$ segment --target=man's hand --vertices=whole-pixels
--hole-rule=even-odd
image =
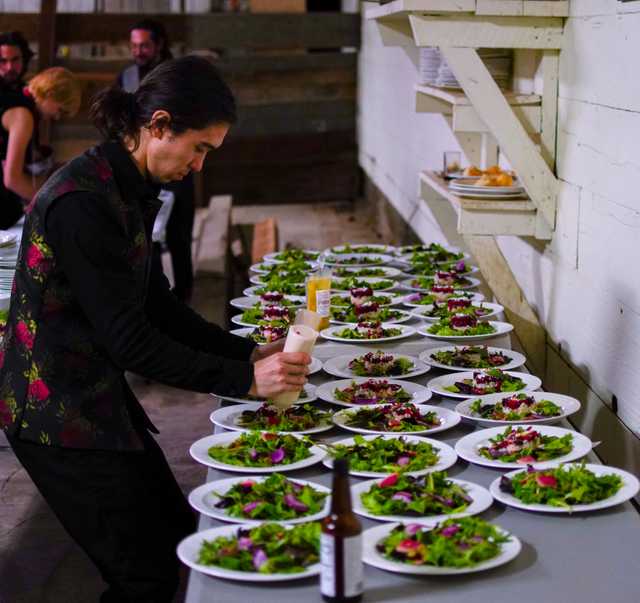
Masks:
[[[285,344],[286,339],[284,337],[274,342],[268,343],[263,345],[259,345],[255,347],[250,357],[250,362],[254,363],[278,352],[282,352]]]
[[[311,361],[311,357],[307,354],[300,352],[291,353],[277,352],[254,363],[254,379],[249,394],[254,397],[269,398],[287,391],[295,391],[301,389],[307,381],[308,365]]]

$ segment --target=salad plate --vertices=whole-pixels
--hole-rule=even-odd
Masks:
[[[336,293],[346,291],[350,289],[368,287],[372,289],[376,296],[379,292],[384,292],[392,290],[397,286],[397,282],[390,278],[362,277],[363,278],[358,277],[356,278],[332,278],[332,292]]]
[[[352,354],[336,356],[326,361],[323,366],[323,370],[333,376],[349,378],[364,377],[391,377],[412,378],[422,375],[430,370],[430,366],[415,357],[401,354],[387,353],[379,350],[375,352],[368,352],[364,354]]]
[[[345,409],[335,413],[333,416],[333,421],[337,426],[353,432],[367,434],[383,434],[392,433],[398,435],[427,435],[446,430],[452,428],[460,422],[461,418],[459,414],[446,408],[427,405],[414,406],[421,415],[426,415],[430,417],[434,425],[423,429],[419,428],[408,430],[403,430],[401,426],[397,428],[393,427],[385,430],[358,426],[355,422],[362,418],[358,416],[365,412],[365,415],[375,414],[376,411],[381,412],[390,405],[376,405],[371,407]],[[367,415],[364,420],[369,420]]]
[[[378,253],[372,253],[370,254],[340,254],[326,255],[324,258],[324,262],[326,266],[347,267],[364,267],[390,264],[394,259],[392,256]]]
[[[518,538],[499,527],[485,522],[478,518],[469,518],[450,519],[436,526],[412,523],[388,523],[368,529],[363,534],[363,561],[368,565],[391,572],[418,575],[459,575],[489,570],[509,562],[520,553],[522,545]],[[410,563],[394,559],[384,554],[386,543],[392,544],[396,540],[400,541],[417,540],[419,532],[437,530],[433,537],[441,536],[440,531],[450,529],[445,533],[448,541],[456,525],[469,525],[468,519],[491,527],[478,530],[478,535],[486,537],[489,533],[496,554],[487,559],[480,560],[476,563],[455,566],[453,561],[449,566],[438,566],[426,563]],[[453,541],[453,551],[459,550]],[[454,533],[463,532],[458,529]],[[496,536],[500,542],[496,543]],[[399,538],[393,535],[398,534]],[[468,528],[464,531],[469,532]]]
[[[503,312],[504,308],[502,305],[488,302],[481,302],[477,303],[472,303],[472,307],[475,311],[474,314],[478,320],[483,321],[496,316]],[[437,313],[440,308],[430,304],[429,305],[416,307],[411,310],[411,314],[416,317],[428,322],[437,322],[442,318]],[[447,312],[443,315],[448,316],[456,312],[454,310],[448,311],[446,302],[443,309]],[[468,307],[464,311],[471,311]]]
[[[577,399],[561,394],[546,392],[539,392],[528,390],[526,394],[525,406],[521,403],[512,405],[514,409],[506,407],[508,402],[514,395],[510,392],[504,392],[474,397],[470,397],[456,406],[456,410],[462,417],[476,422],[481,425],[490,426],[524,423],[528,425],[539,425],[555,423],[578,411],[582,405]],[[515,416],[513,420],[504,418],[508,412],[514,412]]]
[[[592,443],[589,438],[573,430],[545,425],[536,425],[516,424],[475,431],[461,438],[454,447],[459,457],[478,465],[502,469],[515,469],[530,465],[537,469],[552,467],[561,462],[575,461],[587,455],[592,450]],[[501,460],[506,458],[511,460]]]
[[[272,263],[285,263],[298,260],[305,261],[316,261],[321,252],[317,250],[310,250],[306,249],[302,250],[298,249],[290,249],[283,251],[270,253],[263,256],[263,262]]]
[[[452,447],[442,442],[421,436],[388,434],[382,435],[359,435],[333,442],[331,447],[340,446],[349,447],[347,452],[350,462],[349,474],[354,476],[371,478],[382,477],[399,471],[403,465],[396,464],[396,459],[407,459],[403,452],[406,446],[413,447],[419,446],[426,449],[423,456],[425,463],[420,463],[420,451],[413,456],[411,462],[417,461],[423,467],[413,470],[408,470],[402,474],[417,476],[437,471],[443,471],[454,465],[457,459],[457,455]],[[375,458],[373,469],[365,467],[372,461],[361,458],[367,453],[359,454],[354,451],[354,447],[370,447],[373,440],[390,447],[386,454],[380,449],[373,449],[370,454]],[[325,466],[331,469],[333,465],[333,457],[329,453],[322,461]],[[400,450],[395,448],[402,444]]]
[[[464,298],[468,299],[473,303],[483,302],[485,298],[483,294],[466,290],[455,289],[451,288],[448,292],[437,292],[431,291],[424,293],[418,292],[403,296],[401,299],[401,303],[410,308],[421,308],[427,305],[432,305],[434,301],[442,303],[446,302],[449,298]]]
[[[381,307],[397,305],[403,303],[404,296],[385,292],[381,293],[377,292],[371,292],[374,294],[368,298],[367,301],[372,303],[376,303]],[[334,292],[331,296],[331,307],[343,307],[352,305],[351,297],[351,293],[347,292]]]
[[[333,278],[347,278],[351,277],[362,278],[382,278],[386,279],[395,278],[402,276],[400,269],[386,266],[375,266],[362,268],[352,267],[335,267],[332,271]]]
[[[488,509],[494,501],[489,491],[483,487],[468,481],[448,478],[446,473],[431,473],[423,476],[400,476],[393,474],[382,479],[374,479],[357,483],[351,487],[351,496],[353,503],[353,511],[361,516],[384,522],[421,521],[437,522],[451,518],[477,515]],[[430,514],[408,509],[405,515],[398,511],[408,504],[420,498],[419,494],[424,492],[426,496],[435,495],[429,498],[430,506],[440,508]],[[442,502],[435,500],[435,496],[454,500],[459,510],[453,509],[451,513],[443,512],[447,508]],[[395,507],[394,510],[383,507]]]
[[[357,403],[348,401],[352,396],[350,392],[354,385],[372,384],[374,390],[368,390],[368,395],[374,395],[375,387],[384,387],[390,386],[399,393],[390,393],[395,396],[400,395],[400,401],[412,402],[414,404],[422,404],[430,399],[432,395],[428,388],[411,382],[386,378],[356,377],[358,378],[338,380],[324,383],[316,387],[316,394],[320,399],[343,407],[355,408],[390,403],[386,401],[375,403]],[[386,392],[382,392],[384,399],[388,399]]]
[[[455,384],[467,380],[471,382],[475,379],[480,378],[479,387],[490,387],[494,378],[504,381],[504,373],[498,369],[489,369],[484,371],[474,371],[450,373],[431,379],[427,385],[434,393],[445,397],[460,398],[478,398],[479,394],[470,392],[464,394]],[[524,391],[531,392],[537,390],[541,385],[541,380],[537,377],[528,373],[508,371],[504,371],[510,382],[507,386],[515,388],[499,392],[503,396]],[[521,386],[518,385],[517,380],[521,381]],[[446,388],[457,388],[457,391]],[[456,408],[457,413],[461,411]],[[486,379],[486,383],[481,382]],[[473,387],[471,383],[468,384]]]
[[[397,324],[406,322],[416,318],[413,314],[405,310],[396,309],[389,306],[377,306],[377,304],[362,304],[358,306],[334,307],[330,309],[331,323],[336,324],[354,325],[364,320],[369,321],[373,320],[378,321]],[[360,314],[358,317],[356,313]]]
[[[405,279],[429,276],[433,276],[435,272],[441,269],[441,266],[437,264],[429,264],[417,263],[403,269],[399,276]],[[480,271],[479,267],[472,265],[466,265],[465,263],[464,269],[456,270],[460,276],[470,276],[479,272]]]
[[[340,245],[325,249],[324,253],[329,254],[376,254],[380,253],[390,255],[394,255],[396,251],[395,247],[390,245],[374,243],[372,244],[366,243],[348,244]]]
[[[267,473],[291,471],[314,465],[323,459],[326,452],[317,446],[313,445],[305,445],[308,456],[291,463],[283,463],[288,457],[285,447],[278,444],[285,443],[289,448],[300,447],[305,443],[310,444],[304,437],[291,434],[278,434],[258,432],[227,432],[204,437],[192,444],[189,451],[192,458],[202,464],[213,468],[241,473]],[[279,450],[285,450],[284,458],[280,452],[274,458],[273,464],[266,466],[260,466],[245,464],[237,464],[214,459],[208,451],[213,447],[227,448],[234,443],[237,447],[239,442],[246,442],[245,446],[266,456],[270,456]],[[265,450],[256,450],[260,446]],[[254,441],[258,444],[254,447]]]
[[[315,385],[308,383],[303,386],[303,393],[297,403],[309,403],[317,400],[317,389]],[[212,392],[212,395],[223,400],[241,404],[265,403],[268,400],[262,399],[258,400],[254,398],[242,398],[220,395]],[[312,363],[308,366],[313,366],[313,361],[320,362],[316,359],[312,357]]]
[[[413,278],[399,281],[400,286],[405,289],[412,291],[424,293],[429,293],[433,284],[433,280],[429,286],[420,287],[418,283],[414,283],[416,277]],[[473,289],[478,287],[481,283],[479,279],[471,277],[462,276],[461,278],[465,279],[463,283],[459,283],[455,284],[455,289],[458,290],[464,291],[468,289]]]
[[[236,325],[243,327],[249,327],[254,328],[258,326],[258,322],[254,323],[242,320],[243,314],[238,314],[231,317],[231,322]],[[269,319],[264,318],[260,320],[269,322]],[[291,318],[287,320],[283,320],[283,322],[290,322]]]
[[[286,291],[282,292],[289,298],[297,298],[307,300],[304,296],[305,287],[304,283],[298,283],[294,284],[290,284]],[[243,295],[249,297],[259,297],[263,291],[265,285],[253,285],[243,290]],[[269,292],[276,292],[275,290],[269,289]],[[293,293],[288,292],[293,290]]]
[[[312,271],[317,268],[317,263],[314,261],[298,261],[290,264],[277,264],[265,262],[260,262],[250,266],[249,271],[258,274],[267,274],[276,271],[288,271],[290,265],[294,269],[298,269]]]
[[[276,521],[281,524],[293,524],[319,520],[330,512],[330,489],[320,484],[300,479],[290,480],[281,474],[271,474],[269,477],[264,475],[235,477],[208,482],[194,489],[189,495],[188,500],[193,509],[204,515],[222,521],[255,525],[268,521]],[[287,494],[294,494],[305,487],[312,490],[305,493],[305,498],[312,494],[314,507],[321,507],[313,513],[311,505],[300,505],[298,499],[288,501],[284,505],[282,500],[271,500],[271,496],[282,499]],[[251,508],[253,503],[261,494],[264,489],[264,496],[270,500],[262,500],[263,504],[262,509]],[[280,506],[287,519],[278,516]],[[258,483],[258,488],[253,487]],[[306,513],[303,506],[307,507]]]
[[[512,350],[483,345],[475,346],[463,346],[449,345],[426,350],[419,355],[420,360],[431,365],[432,367],[450,371],[468,371],[472,369],[497,368],[504,370],[510,370],[518,368],[524,365],[526,361],[525,356]]]
[[[415,335],[416,331],[413,327],[392,323],[378,323],[377,327],[361,326],[369,323],[358,323],[357,327],[351,328],[346,325],[330,327],[321,331],[320,336],[327,340],[340,342],[353,343],[379,343],[404,339]],[[380,336],[375,337],[377,331]],[[347,333],[354,335],[349,337]],[[357,336],[362,333],[362,337]],[[371,333],[372,337],[368,336]]]
[[[229,303],[233,307],[244,310],[256,307],[256,305],[261,303],[261,299],[260,296],[246,296],[232,299]],[[306,298],[299,296],[284,295],[283,297],[285,301],[285,304],[293,307],[297,309],[303,306],[306,302]],[[282,305],[281,304],[273,304],[275,305]]]
[[[440,323],[432,323],[428,326],[419,328],[417,333],[431,339],[449,341],[477,341],[487,339],[504,335],[512,331],[514,327],[511,323],[496,321],[485,321],[487,322],[478,321],[478,325],[488,325],[494,329],[494,332],[471,335],[437,334],[429,332],[429,329],[433,328]]]
[[[177,548],[178,558],[191,569],[210,576],[252,583],[257,582],[262,583],[286,581],[306,578],[318,575],[320,571],[319,552],[320,523],[281,526],[277,524],[245,525],[225,525],[201,531],[187,537],[180,542]],[[294,572],[281,572],[247,571],[227,569],[220,565],[204,564],[201,555],[208,548],[203,544],[221,538],[229,543],[230,547],[215,547],[223,550],[229,548],[235,551],[234,557],[238,556],[237,540],[243,536],[261,544],[260,549],[264,553],[259,557],[264,561],[269,559],[269,543],[278,542],[277,534],[283,530],[292,531],[292,535],[299,542],[299,534],[303,534],[305,544],[312,556],[313,563]],[[254,564],[251,553],[247,551],[247,564]]]
[[[614,467],[596,464],[584,464],[576,463],[560,464],[556,463],[555,467],[529,472],[521,469],[513,471],[495,479],[490,486],[490,491],[496,500],[506,505],[523,510],[553,513],[570,513],[594,511],[614,506],[623,503],[637,495],[640,488],[639,480],[629,472]],[[575,490],[581,490],[582,499],[590,502],[580,502],[575,500]]]
[[[225,429],[235,431],[277,431],[289,433],[304,434],[319,433],[333,428],[331,414],[316,407],[305,409],[306,404],[297,404],[287,409],[288,414],[297,414],[303,417],[310,414],[317,414],[317,417],[312,416],[307,419],[301,429],[292,425],[293,429],[246,426],[242,425],[243,413],[247,412],[254,413],[262,407],[263,403],[252,403],[222,407],[212,412],[210,416],[211,422]],[[247,421],[251,420],[245,415]]]
[[[259,327],[244,327],[228,331],[232,334],[242,337],[246,338],[250,338],[258,344],[256,345],[264,345],[276,341],[285,337],[288,329],[289,325],[287,325],[282,327],[282,334],[280,334],[276,337],[272,338],[271,341],[257,341],[251,336],[255,334],[255,335],[259,335],[260,331]],[[269,327],[273,328],[270,324]]]

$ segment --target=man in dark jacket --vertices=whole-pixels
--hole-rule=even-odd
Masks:
[[[283,353],[277,343],[260,347],[207,322],[173,296],[163,275],[150,268],[150,232],[159,206],[157,185],[183,178],[188,172],[200,170],[207,152],[219,148],[235,118],[235,101],[216,70],[205,59],[189,57],[163,63],[146,78],[134,96],[117,87],[102,92],[91,110],[96,124],[109,140],[72,160],[47,181],[35,198],[26,219],[0,361],[0,427],[4,428],[13,450],[66,529],[99,568],[108,587],[100,603],[170,603],[177,585],[176,543],[195,528],[193,515],[151,433],[157,432],[127,384],[125,370],[186,390],[240,396],[268,397],[300,388],[305,380],[309,355]]]
[[[0,92],[3,87],[15,90],[21,90],[25,85],[24,76],[28,69],[29,63],[33,55],[27,41],[19,31],[0,33]]]

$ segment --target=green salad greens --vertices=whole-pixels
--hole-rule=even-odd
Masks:
[[[480,305],[472,305],[465,307],[455,307],[451,310],[447,303],[436,303],[427,311],[420,315],[431,318],[449,319],[453,316],[463,314],[479,318],[491,313],[491,310]]]
[[[303,572],[310,566],[319,562],[320,535],[320,524],[316,522],[294,525],[289,528],[273,523],[262,524],[253,528],[245,528],[239,527],[234,536],[220,536],[210,541],[203,540],[198,557],[198,563],[202,565],[216,566],[229,570],[244,572],[258,572],[264,574],[290,574]]]
[[[368,302],[359,306],[334,307],[330,308],[330,318],[335,321],[347,323],[357,323],[361,321],[390,322],[404,318],[407,314],[403,311],[394,309],[390,307],[380,307],[374,303]]]
[[[398,336],[403,333],[403,329],[393,327],[385,328],[378,322],[359,323],[355,328],[350,327],[335,331],[334,336],[346,339],[360,340],[379,339]]]
[[[492,351],[486,346],[465,346],[463,347],[455,347],[451,350],[439,351],[430,355],[431,359],[439,363],[447,366],[474,369],[480,369],[504,366],[512,361],[512,358],[506,355],[502,352]]]
[[[363,492],[360,496],[363,506],[373,514],[421,517],[445,514],[463,513],[473,501],[462,486],[448,479],[446,472],[433,472],[423,476],[415,477],[408,475],[392,474],[371,486],[367,492]]]
[[[384,279],[377,281],[367,281],[354,277],[349,277],[344,279],[334,279],[331,286],[333,290],[346,291],[358,288],[369,288],[373,290],[380,290],[389,289],[394,286],[394,281],[389,279]]]
[[[277,306],[261,307],[258,303],[257,307],[250,308],[244,311],[241,316],[241,320],[245,323],[258,325],[263,321],[269,321],[276,317],[278,317],[274,319],[283,322],[291,322],[294,317],[294,309]]]
[[[518,462],[524,464],[551,460],[570,453],[573,448],[573,436],[569,433],[561,437],[542,434],[531,427],[517,427],[507,426],[503,432],[490,439],[488,445],[480,446],[477,451],[479,455],[487,459],[496,460],[506,463]]]
[[[290,520],[317,514],[323,509],[328,493],[319,491],[308,484],[303,484],[287,479],[283,474],[275,473],[263,480],[245,479],[234,484],[230,489],[223,493],[212,492],[220,500],[213,506],[224,511],[226,515],[233,518],[274,521],[281,521]]]
[[[530,469],[518,473],[512,477],[502,476],[500,483],[500,489],[527,504],[537,504],[568,508],[574,505],[594,503],[609,498],[617,493],[623,485],[622,477],[615,474],[608,474],[597,476],[583,464],[563,464],[556,468],[537,471]]]
[[[241,433],[241,434],[228,445],[219,445],[210,447],[208,451],[209,456],[220,463],[250,467],[267,467],[288,465],[305,459],[311,456],[310,449],[313,444],[308,439],[285,434],[278,434],[266,432],[251,432]]]
[[[330,302],[331,306],[335,306],[341,308],[351,306],[352,304],[349,296],[335,295],[330,298]],[[393,300],[391,296],[385,295],[374,295],[368,298],[368,303],[374,303],[380,306],[386,306],[390,305]]]
[[[502,545],[511,539],[493,525],[479,518],[473,517],[450,518],[432,528],[416,524],[398,525],[383,539],[376,546],[377,551],[389,560],[412,565],[424,565],[449,568],[469,568],[496,557],[501,553]]]
[[[267,274],[262,274],[258,275],[258,280],[263,284],[279,283],[294,284],[304,283],[308,275],[308,271],[296,270],[289,270],[287,271],[279,271]]]
[[[339,254],[379,254],[385,252],[385,248],[375,246],[361,245],[354,245],[346,244],[339,248],[335,247],[330,250],[332,253]]]
[[[358,277],[383,277],[387,274],[384,268],[376,267],[367,267],[363,268],[338,268],[333,271],[334,276],[341,278]]]
[[[287,432],[304,431],[330,422],[331,413],[320,410],[309,404],[291,406],[283,410],[269,404],[264,404],[255,411],[249,410],[243,411],[237,420],[237,425],[254,430],[261,430]]]
[[[471,404],[470,409],[474,414],[482,418],[487,419],[518,422],[536,420],[552,417],[560,416],[562,413],[562,408],[549,400],[537,400],[532,396],[522,393],[503,398],[500,402],[494,403],[484,403],[480,400],[476,400]]]
[[[296,260],[288,262],[280,263],[276,264],[272,263],[264,263],[257,266],[258,270],[263,271],[271,275],[275,274],[286,273],[293,271],[309,271],[313,269],[313,264],[302,260]]]
[[[430,290],[435,285],[457,287],[469,286],[472,282],[467,277],[461,276],[456,276],[446,281],[446,283],[436,282],[436,277],[425,276],[427,277],[418,277],[412,280],[411,281],[411,286],[417,289]]]
[[[306,292],[305,284],[288,282],[275,275],[269,282],[259,287],[255,290],[257,295],[261,295],[270,292],[276,292],[288,295],[304,296]]]
[[[311,261],[316,260],[320,254],[320,252],[297,249],[288,249],[276,255],[274,259],[280,262]]]
[[[428,293],[420,292],[414,293],[408,296],[405,300],[405,303],[421,305],[432,305],[435,303],[443,302],[453,298],[461,298],[472,299],[474,294],[462,291],[457,291],[452,288],[445,288],[450,290],[447,292],[433,292]]]
[[[488,322],[480,322],[471,316],[466,317],[472,319],[467,325],[456,327],[454,322],[459,316],[457,312],[455,315],[448,318],[443,319],[429,327],[427,330],[430,334],[452,337],[461,336],[486,335],[495,333],[497,329]]]
[[[444,389],[453,393],[460,393],[472,395],[483,395],[500,392],[514,392],[524,389],[525,383],[518,377],[512,376],[505,372],[499,369],[487,369],[483,371],[474,371],[472,379],[466,378],[455,382],[454,385],[444,387]]]
[[[379,432],[401,432],[424,431],[440,426],[440,420],[436,412],[430,411],[425,413],[421,411],[419,406],[404,402],[397,402],[392,404],[363,408],[345,413],[348,417],[345,421],[345,426],[354,427]]]
[[[417,263],[431,262],[436,263],[441,263],[459,261],[464,258],[464,254],[461,252],[452,252],[448,250],[440,245],[434,243],[427,247],[423,246],[417,246],[407,253],[412,253],[410,260],[412,264]]]
[[[408,441],[404,436],[389,438],[379,436],[372,439],[367,439],[357,434],[350,445],[336,444],[329,447],[329,454],[335,458],[348,458],[351,470],[384,473],[394,473],[419,471],[436,464],[439,460],[439,454],[437,449],[427,442]]]
[[[415,365],[413,361],[406,357],[388,354],[379,350],[375,352],[369,352],[350,361],[348,366],[351,371],[358,376],[385,377],[400,376],[409,373],[415,369]]]
[[[394,383],[390,383],[383,379],[370,379],[359,384],[353,380],[350,385],[341,389],[337,387],[334,391],[334,397],[338,400],[345,403],[359,405],[373,405],[394,402],[408,402],[412,399],[412,395],[407,392],[401,385]]]

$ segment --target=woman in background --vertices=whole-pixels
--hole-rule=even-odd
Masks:
[[[0,229],[5,229],[14,225],[22,216],[26,207],[44,182],[53,161],[43,161],[45,153],[39,143],[38,126],[40,118],[58,119],[75,115],[80,107],[81,97],[80,84],[71,72],[61,67],[55,67],[46,70],[32,78],[28,85],[20,90],[4,90],[0,97],[0,159],[2,163],[2,181],[0,185]]]

